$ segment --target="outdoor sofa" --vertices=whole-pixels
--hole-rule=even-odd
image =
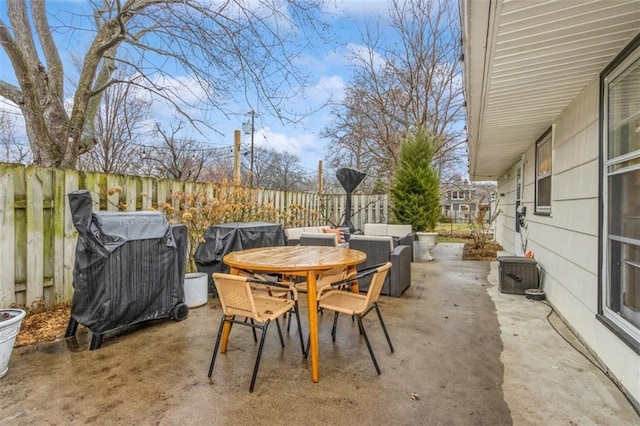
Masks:
[[[388,262],[392,262],[392,266],[386,279],[382,290],[382,294],[398,297],[411,285],[411,266],[413,247],[410,245],[396,245],[394,248],[394,241],[392,236],[359,235],[351,235],[349,242],[349,248],[362,251],[367,255],[366,261],[356,266],[359,272],[372,266]],[[361,291],[367,291],[370,280],[364,279],[358,282]]]

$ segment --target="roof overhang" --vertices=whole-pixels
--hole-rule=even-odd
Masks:
[[[553,1],[481,0],[460,0],[460,5],[464,50],[464,76],[469,154],[469,173],[471,180],[496,180],[514,164],[528,147],[537,140],[571,102],[640,31],[640,0],[615,0],[597,1],[575,0]]]

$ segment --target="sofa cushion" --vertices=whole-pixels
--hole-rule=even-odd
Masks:
[[[352,235],[350,239],[350,243],[355,240],[356,241],[379,242],[384,241],[388,242],[389,246],[389,252],[393,251],[393,238],[390,236],[363,235]]]
[[[383,236],[388,235],[387,232],[387,224],[380,224],[366,223],[363,230],[365,235],[379,235]]]
[[[388,235],[396,237],[404,237],[407,235],[412,233],[412,229],[411,225],[397,224],[388,224],[387,227],[387,234],[384,235]]]
[[[339,242],[335,233],[304,232],[301,235],[299,240],[301,245],[326,246],[330,246],[337,247]]]
[[[368,223],[364,225],[364,235],[371,235],[392,236],[401,238],[406,236],[412,233],[412,229],[411,225],[401,224],[378,224]]]
[[[330,227],[328,226],[309,226],[307,227],[298,227],[286,228],[285,233],[287,240],[287,245],[297,245],[302,234],[303,233],[323,233],[323,229]]]

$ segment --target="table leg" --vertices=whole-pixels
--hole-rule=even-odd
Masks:
[[[225,322],[223,327],[223,331],[221,339],[220,349],[220,353],[225,353],[227,349],[228,340],[230,332],[231,327],[231,323],[227,322]]]
[[[228,340],[230,332],[231,327],[230,323],[226,322],[223,327],[223,331],[221,339],[220,350],[221,353],[225,353],[227,349]],[[238,270],[235,268],[231,267],[230,270],[230,274],[234,275],[238,275]]]
[[[359,281],[355,280],[351,282],[351,291],[354,293],[359,293],[359,287],[358,282]],[[350,265],[348,268],[348,275],[350,276],[353,274],[357,274],[357,270],[356,265]]]
[[[314,271],[309,271],[307,274],[307,287],[308,307],[309,329],[309,335],[310,343],[309,356],[311,363],[311,369],[312,381],[316,384],[319,380],[319,368],[318,345],[318,327],[317,304],[317,292],[316,275]]]

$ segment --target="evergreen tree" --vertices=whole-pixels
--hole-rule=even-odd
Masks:
[[[413,231],[421,232],[434,230],[440,216],[440,200],[439,177],[436,172],[431,166],[436,144],[425,130],[419,129],[416,133],[402,142],[400,157],[393,184],[390,189],[391,209],[394,221],[403,224],[411,224]]]

